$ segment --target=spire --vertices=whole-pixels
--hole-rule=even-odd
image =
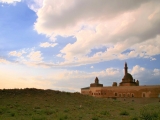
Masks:
[[[128,71],[127,63],[125,61],[125,65],[124,69],[125,75],[129,72]]]
[[[99,84],[99,81],[97,76],[95,79],[95,83],[98,84]]]

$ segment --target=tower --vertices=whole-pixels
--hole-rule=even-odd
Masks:
[[[97,77],[95,79],[95,84],[99,84],[99,81]]]
[[[128,72],[128,69],[126,61],[125,64],[124,70],[125,76]]]
[[[139,85],[138,80],[136,83],[135,81],[130,73],[128,73],[128,67],[126,62],[125,61],[124,72],[124,77],[122,78],[122,82],[119,83],[119,86],[138,86]]]
[[[95,83],[91,83],[90,86],[91,87],[103,87],[103,84],[99,84],[99,80],[97,76],[95,79]]]

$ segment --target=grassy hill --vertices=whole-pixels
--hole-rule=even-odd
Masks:
[[[51,90],[43,90],[37,89],[31,88],[33,89],[18,89],[0,90],[0,120],[142,120],[140,119],[147,120],[160,120],[160,102],[151,103],[147,104],[142,104],[134,102],[121,101],[110,99],[94,98],[94,97],[82,95],[78,93],[73,93],[63,92]]]

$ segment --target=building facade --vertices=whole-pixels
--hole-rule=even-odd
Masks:
[[[103,86],[103,84],[100,84],[98,78],[96,77],[95,79],[95,83],[91,83],[90,86],[90,87],[81,88],[81,94],[88,95],[96,97],[109,98],[158,98],[158,97],[160,94],[160,85],[152,85],[148,86],[148,85],[143,86],[139,86],[139,81],[134,79],[130,73],[128,73],[128,70],[127,63],[125,63],[124,70],[124,77],[123,77],[121,82],[117,86],[117,82],[113,82],[112,86],[106,87],[108,86]]]

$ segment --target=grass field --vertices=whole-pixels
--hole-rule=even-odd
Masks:
[[[120,101],[112,99],[96,98],[89,96],[82,95],[77,93],[72,93],[49,90],[29,89],[14,89],[8,90],[2,89],[4,90],[0,90],[0,120],[160,120],[160,102],[156,102],[147,104],[142,104],[134,102],[122,101]]]

